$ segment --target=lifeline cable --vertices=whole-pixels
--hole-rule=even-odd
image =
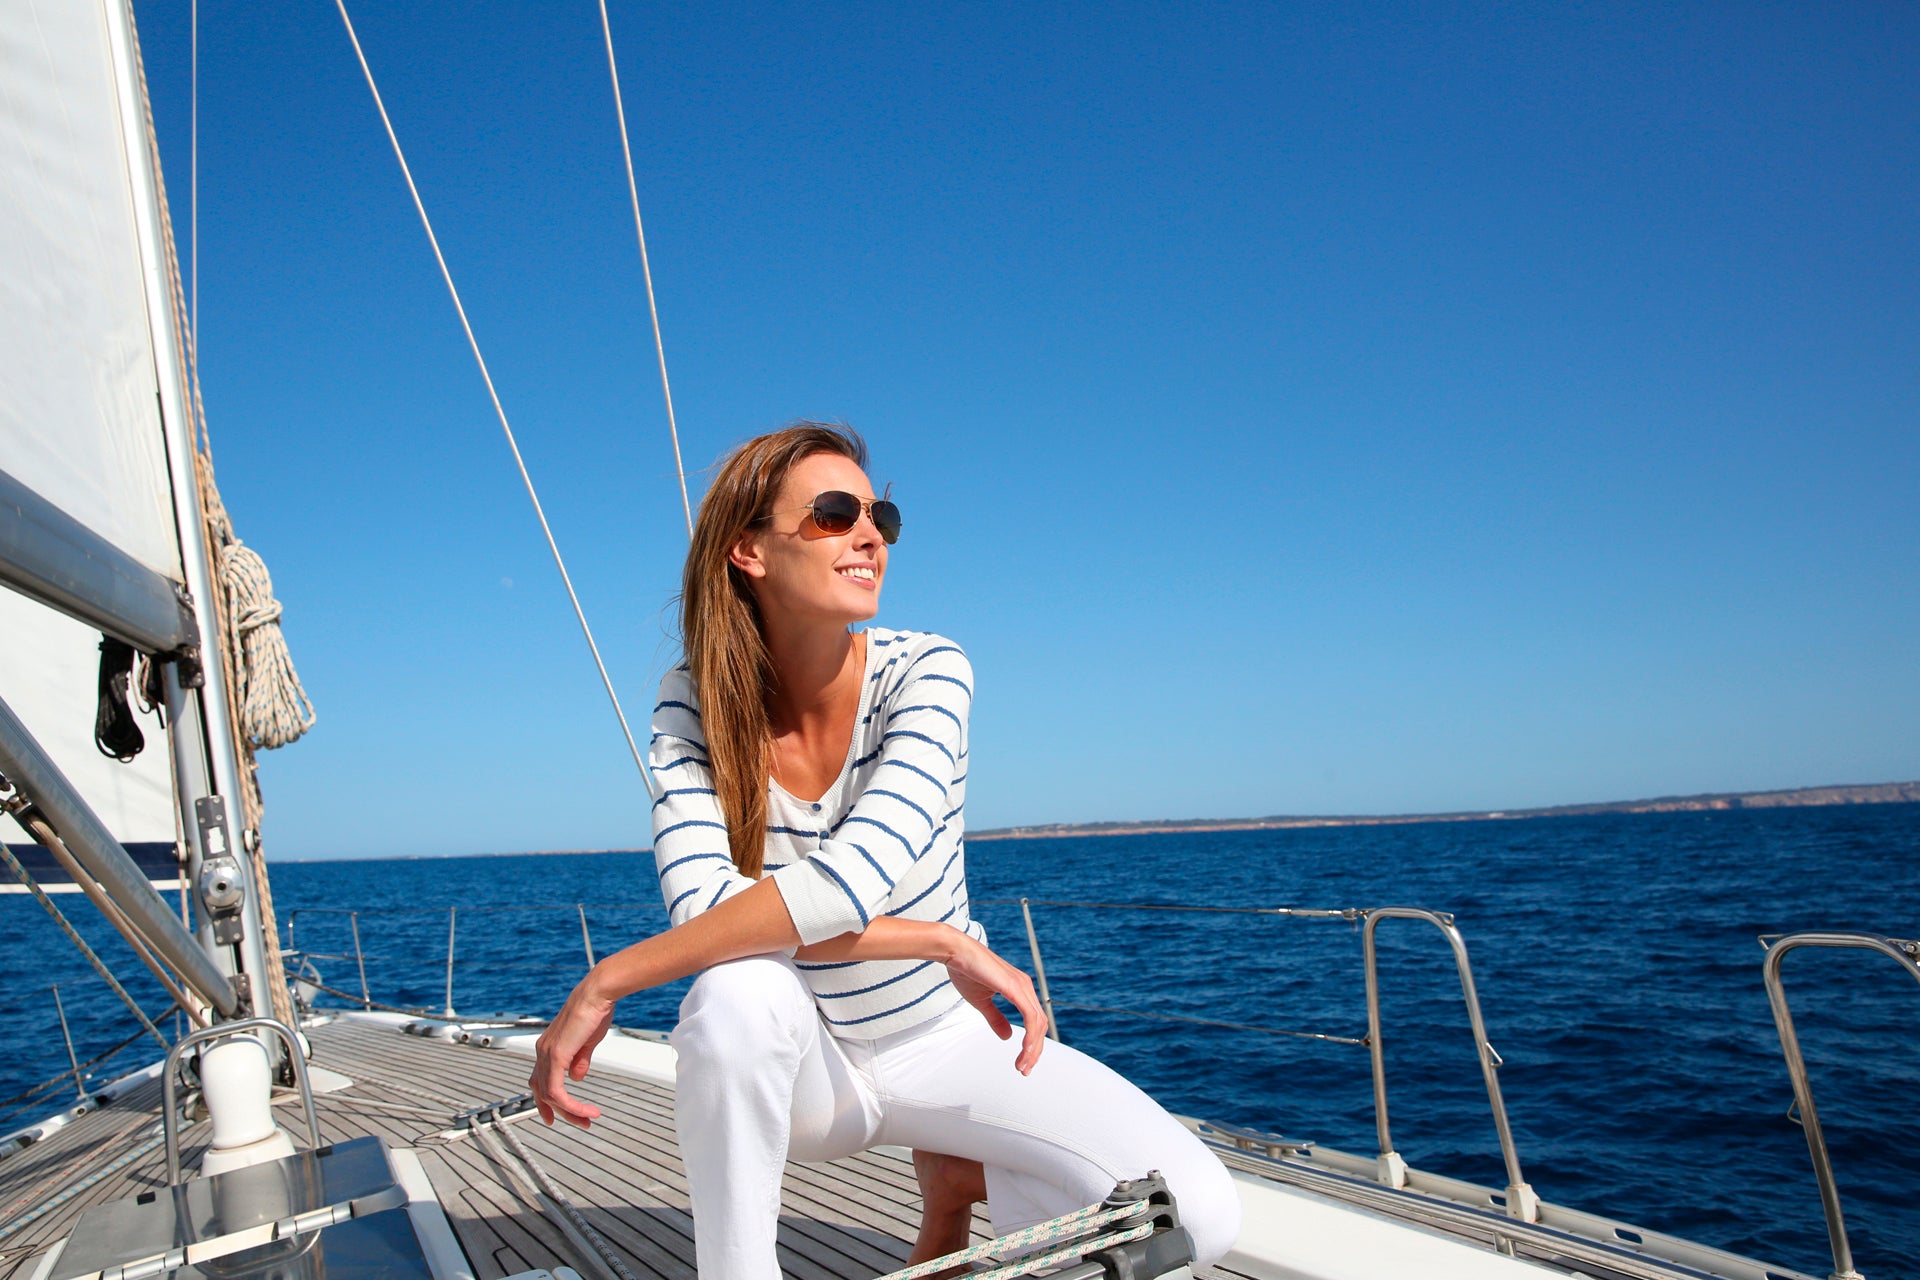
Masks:
[[[153,1036],[165,1051],[173,1047],[80,935],[27,870],[4,844],[0,844],[0,854],[14,874],[35,896],[67,936],[89,961],[97,972],[140,1021],[145,1031]]]

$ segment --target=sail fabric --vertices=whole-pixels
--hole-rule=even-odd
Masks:
[[[11,0],[0,28],[0,468],[144,564],[177,581],[183,577],[158,402],[158,385],[132,184],[146,167],[129,165],[105,4]]]
[[[0,587],[0,695],[121,844],[175,844],[176,826],[168,736],[156,715],[135,709],[135,716],[146,742],[144,750],[127,764],[101,754],[94,742],[100,635],[87,626],[15,592]],[[32,839],[10,818],[0,816],[0,840],[11,845]]]

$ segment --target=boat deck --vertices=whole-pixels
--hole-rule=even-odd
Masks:
[[[575,1247],[538,1207],[524,1169],[499,1165],[483,1144],[453,1123],[457,1112],[497,1103],[524,1091],[530,1061],[521,1054],[405,1034],[396,1026],[342,1019],[308,1029],[314,1065],[352,1079],[352,1085],[316,1096],[323,1141],[336,1142],[372,1134],[416,1151],[479,1280],[493,1280],[529,1269],[571,1265],[589,1275]],[[510,1121],[515,1134],[561,1192],[639,1276],[686,1280],[694,1275],[692,1225],[668,1087],[598,1072],[575,1089],[606,1113],[590,1132],[542,1125],[531,1112]],[[0,1163],[0,1196],[7,1221],[66,1192],[88,1168],[102,1172],[0,1244],[0,1278],[30,1274],[33,1259],[67,1233],[85,1208],[155,1188],[166,1181],[158,1080],[140,1085]],[[863,1280],[903,1267],[919,1220],[919,1197],[910,1162],[903,1151],[882,1148],[828,1164],[790,1163],[786,1170],[779,1237],[782,1271],[796,1280]],[[297,1103],[279,1106],[280,1121],[301,1145],[304,1123]],[[183,1161],[196,1165],[206,1126],[197,1124],[183,1137]],[[975,1242],[991,1236],[985,1214],[975,1213]],[[1238,1280],[1232,1272],[1202,1273],[1220,1280]]]

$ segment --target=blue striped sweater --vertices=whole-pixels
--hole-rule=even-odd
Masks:
[[[947,923],[984,942],[985,932],[969,915],[964,872],[964,800],[972,671],[960,647],[937,635],[868,628],[862,695],[852,741],[840,775],[817,801],[801,800],[770,780],[764,872],[776,882],[804,944],[863,929],[878,915]],[[753,882],[735,870],[711,778],[692,678],[684,663],[665,675],[655,711],[649,761],[664,791],[653,807],[654,852],[671,924],[679,925]],[[919,961],[797,963],[831,1031],[842,1038],[872,1039],[911,1027],[953,1008],[960,998],[941,965]]]

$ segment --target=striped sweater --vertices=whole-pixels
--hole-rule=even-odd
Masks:
[[[804,944],[864,929],[878,915],[947,923],[984,942],[984,929],[970,918],[964,874],[963,811],[972,671],[960,647],[937,635],[868,628],[862,693],[852,741],[840,775],[817,801],[801,800],[770,780],[764,873],[774,878]],[[684,663],[665,675],[654,715],[649,762],[663,790],[653,809],[654,852],[661,889],[675,926],[753,883],[735,869],[711,777],[693,681]],[[951,1009],[961,999],[941,966],[928,961],[797,962],[830,1030],[842,1038],[872,1039],[905,1029]]]

